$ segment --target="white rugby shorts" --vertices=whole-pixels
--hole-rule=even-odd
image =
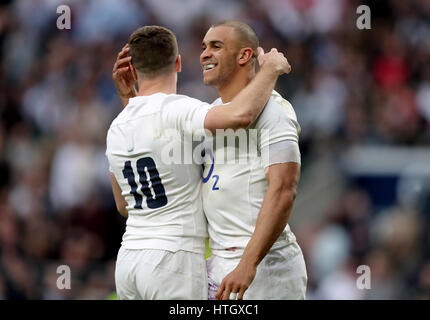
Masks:
[[[257,268],[256,276],[250,286],[245,292],[243,298],[245,300],[304,300],[306,295],[307,275],[304,258],[301,250],[297,242],[293,242],[284,247],[274,250],[270,250],[260,263]],[[227,275],[238,265],[240,258],[224,258],[212,255],[207,261],[208,277],[208,296],[209,300],[215,299],[215,295],[224,277]]]
[[[172,252],[168,251],[151,249],[142,249],[138,250],[121,247],[118,253],[115,272],[115,280],[117,293],[119,300],[207,300],[208,284],[204,255],[185,251]]]

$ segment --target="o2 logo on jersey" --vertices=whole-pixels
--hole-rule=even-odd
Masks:
[[[139,182],[141,185],[141,192],[145,195],[147,207],[151,209],[156,209],[165,206],[168,202],[165,194],[165,190],[153,159],[149,157],[145,157],[137,160],[136,165],[139,177]],[[127,179],[129,186],[130,184],[131,189],[130,193],[134,196],[135,202],[134,209],[142,209],[142,202],[143,198],[142,195],[137,192],[138,186],[135,181],[135,175],[131,165],[131,161],[126,161],[124,165],[123,174],[124,178]],[[149,186],[149,182],[151,182],[151,186],[154,192],[154,197]],[[149,173],[149,181],[148,181],[147,172]]]
[[[212,187],[212,190],[219,190],[219,187],[217,187],[218,179],[219,181],[219,176],[217,175],[212,175],[214,168],[214,157],[211,150],[209,149],[205,149],[204,151],[205,153],[208,152],[211,158],[211,167],[210,167],[208,175],[206,177],[202,177],[202,182],[204,183],[208,183],[208,182],[211,177],[216,180],[215,181]]]

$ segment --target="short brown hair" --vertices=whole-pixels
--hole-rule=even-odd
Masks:
[[[131,34],[128,41],[130,48],[129,54],[132,58],[132,64],[136,70],[149,77],[153,77],[173,70],[175,65],[176,59],[178,55],[178,46],[176,38],[172,31],[164,27],[158,26],[145,26],[138,29]]]
[[[240,48],[248,47],[252,49],[254,59],[257,55],[257,49],[259,46],[259,41],[258,37],[253,29],[247,24],[243,22],[234,20],[224,20],[213,25],[212,27],[225,26],[231,27],[235,30],[237,37],[237,43]]]

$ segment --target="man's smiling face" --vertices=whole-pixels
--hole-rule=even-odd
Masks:
[[[231,79],[231,75],[235,73],[238,66],[236,59],[239,50],[236,42],[234,29],[228,26],[218,26],[209,29],[204,38],[202,44],[203,51],[200,56],[200,61],[203,72],[203,80],[204,84],[219,87],[226,84]]]

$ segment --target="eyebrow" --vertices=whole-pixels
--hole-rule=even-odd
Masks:
[[[219,43],[219,44],[223,44],[225,43],[220,40],[212,40],[207,44],[211,44],[213,45]],[[206,45],[204,41],[202,42],[202,46]]]

